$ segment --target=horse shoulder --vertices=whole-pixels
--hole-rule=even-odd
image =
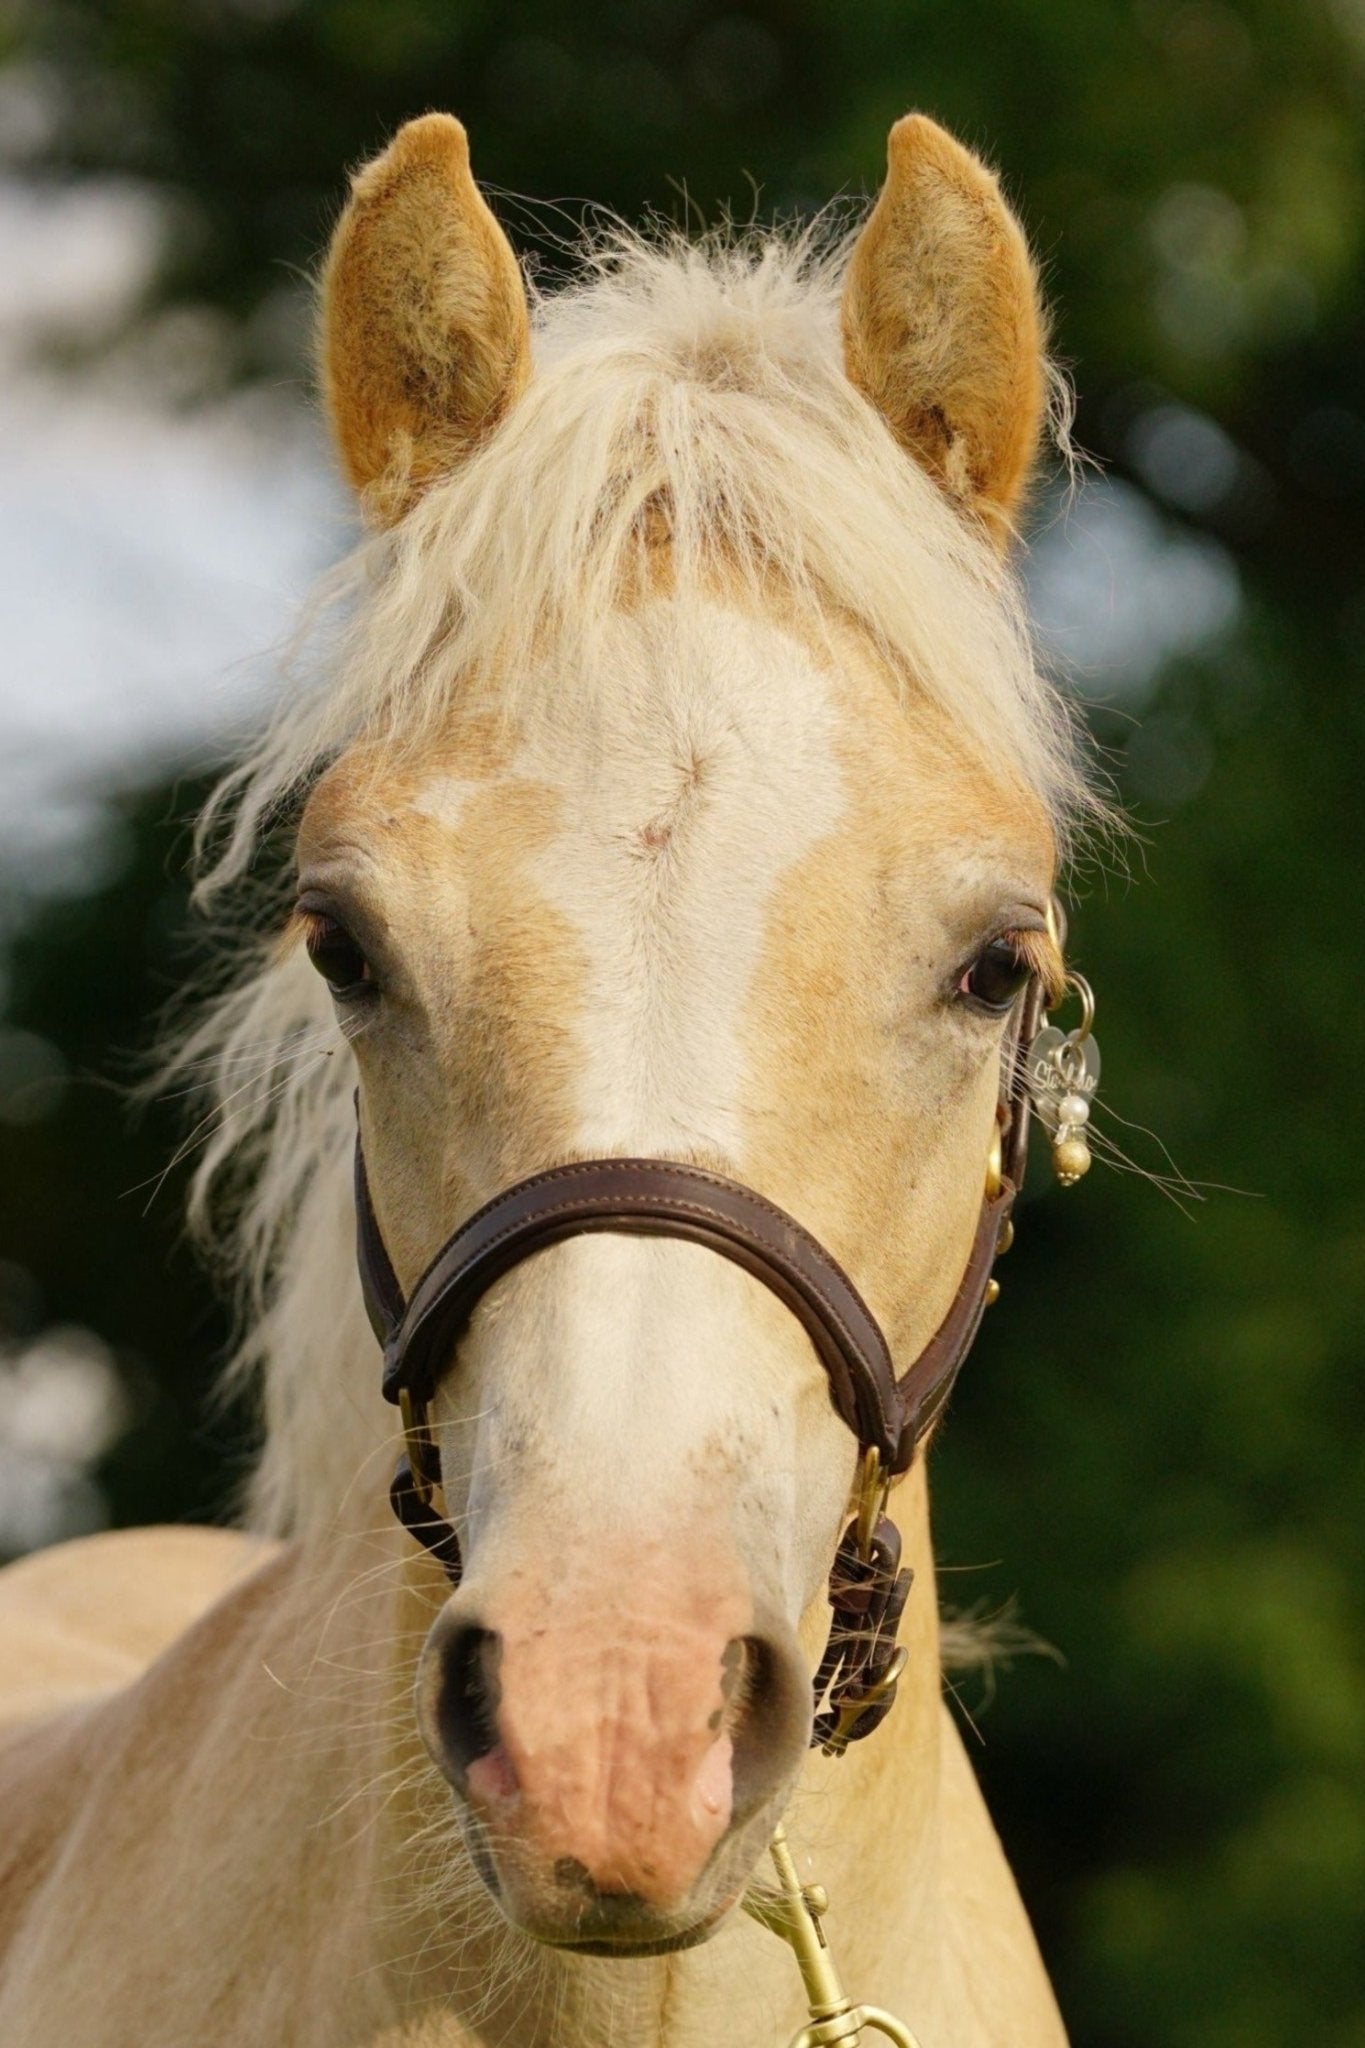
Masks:
[[[0,1628],[36,1611],[68,1626],[81,1646],[136,1663],[160,1641],[165,1645],[133,1679],[0,1732],[0,2041],[8,2048],[71,2040],[84,2048],[184,2048],[188,2038],[233,2048],[283,2040],[298,2048],[468,2048],[471,2037],[449,2014],[430,2010],[401,2024],[371,1936],[377,1695],[337,1691],[334,1652],[323,1639],[347,1575],[314,1552],[171,1530],[148,1533],[145,1543],[78,1545],[23,1568],[26,1588],[0,1587]],[[128,1609],[115,1618],[100,1608],[127,1595]],[[165,1570],[156,1598],[141,1581]]]
[[[130,1683],[239,1579],[264,1561],[272,1548],[235,1531],[185,1526],[109,1532],[40,1551],[0,1571],[0,1730],[49,1714]]]
[[[0,1642],[21,1651],[4,1689],[9,1722],[0,1732],[0,2040],[18,2047],[58,2037],[104,2048],[138,2037],[150,2048],[183,2041],[179,2015],[212,1972],[190,1936],[208,1861],[241,1819],[218,1782],[210,1811],[201,1810],[195,1780],[236,1764],[238,1799],[246,1788],[239,1751],[252,1732],[251,1693],[260,1677],[260,1648],[290,1576],[290,1552],[212,1531],[162,1530],[96,1539],[40,1554],[0,1576]],[[258,1828],[248,1830],[247,1853],[266,1865]]]

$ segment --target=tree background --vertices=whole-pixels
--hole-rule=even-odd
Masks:
[[[1047,272],[1057,342],[1081,392],[1078,434],[1101,479],[1088,487],[1114,541],[1110,603],[1148,632],[1147,662],[1079,676],[1115,780],[1141,830],[1130,878],[1086,862],[1072,880],[1074,954],[1098,990],[1108,1095],[1116,1115],[1153,1132],[1195,1182],[1217,1184],[1179,1207],[1144,1177],[1097,1171],[1081,1192],[1032,1201],[935,1465],[938,1528],[949,1599],[997,1605],[1017,1590],[1025,1619],[1065,1661],[1020,1659],[993,1697],[965,1691],[981,1740],[972,1744],[1078,2045],[1085,2048],[1267,2048],[1365,2045],[1365,1532],[1360,1316],[1365,1297],[1358,1093],[1359,815],[1365,773],[1365,7],[1358,0],[50,0],[9,10],[0,28],[0,147],[11,174],[36,193],[110,180],[153,197],[157,263],[138,302],[96,342],[55,333],[40,338],[72,380],[89,373],[93,354],[139,365],[174,406],[211,406],[243,388],[308,406],[306,281],[344,192],[344,174],[407,117],[433,105],[469,124],[480,173],[519,242],[551,269],[580,195],[632,217],[808,212],[840,192],[876,189],[890,121],[917,105],[1001,166]],[[179,1234],[177,1170],[148,1202],[182,1132],[174,1104],[131,1126],[118,1087],[167,995],[205,972],[211,949],[187,913],[185,822],[200,796],[155,762],[105,804],[119,854],[67,875],[59,892],[9,846],[3,879],[8,999],[0,1032],[0,1494],[28,1501],[40,1467],[49,1492],[10,1528],[10,1548],[80,1525],[226,1513],[250,1449],[250,1419],[208,1402],[226,1324]],[[1162,635],[1178,556],[1222,594],[1206,631]],[[1065,600],[1068,514],[1043,504],[1038,548],[1051,547]],[[1164,1164],[1156,1141],[1108,1126],[1145,1166]],[[40,690],[42,674],[8,674],[6,692]]]

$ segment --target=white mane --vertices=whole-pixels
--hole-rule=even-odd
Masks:
[[[939,707],[967,745],[1044,801],[1064,842],[1071,821],[1090,807],[1068,706],[1038,670],[1018,589],[993,552],[903,451],[842,371],[837,314],[844,253],[805,236],[771,233],[690,244],[615,236],[586,255],[581,280],[535,307],[535,377],[503,425],[459,471],[433,486],[393,532],[364,544],[330,581],[313,685],[295,689],[248,760],[225,779],[206,814],[204,898],[243,880],[265,834],[339,753],[360,737],[418,748],[439,729],[455,693],[497,684],[497,702],[512,709],[547,642],[573,640],[589,674],[592,638],[636,577],[643,551],[665,521],[678,591],[714,583],[718,566],[760,598],[779,589],[813,627],[837,613],[870,633],[906,699]],[[256,939],[241,983],[208,1011],[166,1069],[205,1082],[210,1131],[195,1177],[190,1210],[244,1290],[244,1333],[232,1375],[261,1379],[267,1445],[252,1488],[252,1520],[272,1531],[318,1529],[329,1521],[395,1420],[378,1398],[378,1366],[353,1270],[350,1165],[354,1072],[320,981],[302,961]]]

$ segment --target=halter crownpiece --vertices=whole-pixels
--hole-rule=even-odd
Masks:
[[[895,1636],[913,1575],[900,1567],[901,1536],[885,1511],[891,1481],[906,1470],[944,1407],[985,1312],[999,1292],[992,1265],[1013,1241],[1012,1210],[1025,1173],[1030,1109],[1034,1107],[1051,1135],[1058,1180],[1070,1185],[1090,1164],[1083,1133],[1100,1066],[1092,1035],[1094,998],[1080,976],[1067,977],[1083,999],[1082,1025],[1067,1035],[1044,1023],[1045,990],[1037,973],[1025,985],[1002,1056],[1000,1095],[980,1217],[959,1287],[939,1327],[907,1370],[898,1377],[887,1340],[855,1285],[828,1251],[794,1218],[750,1188],[730,1178],[671,1160],[617,1157],[552,1167],[512,1184],[462,1223],[439,1249],[405,1300],[373,1210],[359,1131],[355,1151],[357,1256],[366,1309],[383,1351],[383,1393],[401,1409],[406,1444],[389,1492],[394,1513],[458,1585],[463,1567],[455,1528],[435,1503],[443,1475],[427,1409],[482,1296],[523,1258],[570,1237],[599,1232],[666,1237],[702,1244],[766,1284],[802,1324],[826,1373],[834,1407],[856,1437],[862,1452],[852,1520],[841,1538],[830,1576],[831,1631],[814,1683],[813,1743],[835,1755],[877,1727],[890,1709],[905,1658]],[[1054,904],[1049,926],[1058,938],[1062,915]]]

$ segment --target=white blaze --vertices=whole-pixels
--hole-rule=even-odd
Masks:
[[[717,605],[658,601],[615,623],[608,651],[611,672],[596,718],[550,716],[518,766],[564,791],[564,826],[537,862],[537,884],[581,934],[587,976],[580,1019],[579,1142],[588,1152],[629,1147],[647,1154],[703,1147],[734,1157],[740,1150],[746,1062],[745,1011],[777,887],[793,866],[836,826],[845,809],[834,745],[837,721],[828,678],[796,638]]]

